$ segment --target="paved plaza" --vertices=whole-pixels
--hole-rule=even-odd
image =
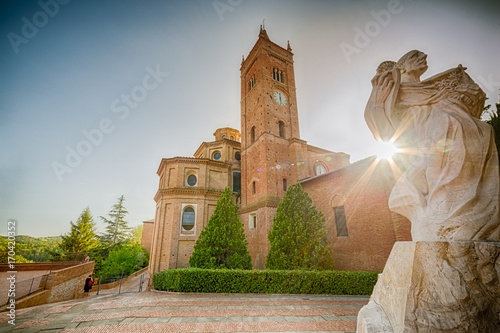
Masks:
[[[369,301],[367,296],[304,295],[234,294],[212,294],[178,293],[151,291],[138,292],[138,277],[123,287],[119,295],[117,289],[96,293],[91,293],[88,298],[38,306],[16,311],[16,326],[8,325],[6,313],[1,313],[0,322],[0,332],[62,332],[66,333],[89,332],[355,332],[357,315],[361,307]]]

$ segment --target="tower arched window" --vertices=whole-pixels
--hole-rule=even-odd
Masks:
[[[280,70],[276,68],[273,68],[273,79],[279,82],[283,83],[283,72]]]
[[[255,126],[251,128],[251,132],[250,135],[251,139],[251,143],[255,142]]]
[[[249,90],[250,90],[254,87],[255,83],[255,75],[253,75],[251,79],[249,81]]]
[[[283,191],[285,191],[286,193],[287,189],[287,179],[285,178],[283,178]]]
[[[283,121],[279,121],[278,123],[279,131],[279,135],[281,138],[285,138],[285,125]]]
[[[256,194],[256,185],[255,181],[253,182],[252,183],[252,193],[255,194]]]

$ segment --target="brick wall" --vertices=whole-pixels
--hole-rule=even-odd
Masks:
[[[41,263],[15,263],[15,271],[43,271],[58,270],[74,266],[80,264],[80,262],[45,262]],[[0,266],[0,272],[12,271],[7,263],[2,263]]]
[[[410,223],[407,219],[389,210],[388,205],[388,198],[397,178],[386,161],[377,162],[373,157],[358,162],[344,168],[302,182],[302,186],[312,199],[314,204],[325,216],[325,224],[328,230],[328,236],[332,242],[335,269],[346,270],[382,271],[395,241],[411,241]],[[344,206],[348,236],[337,235],[333,206]]]
[[[154,225],[154,219],[151,220],[143,221],[143,229],[141,241],[141,245],[145,248],[148,253],[151,253],[152,241],[153,241]]]
[[[85,294],[83,290],[86,278],[93,272],[95,262],[90,262],[88,263],[75,265],[73,262],[72,266],[50,272],[49,274],[44,275],[40,282],[40,286],[45,288],[45,289],[23,298],[16,300],[16,308],[20,309],[42,304],[58,302],[78,298],[82,298]],[[32,270],[40,271],[40,264],[48,264],[46,263],[31,263]],[[1,312],[7,307],[3,306],[0,310]],[[62,267],[66,263],[59,263]]]

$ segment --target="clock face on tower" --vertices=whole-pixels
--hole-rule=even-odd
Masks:
[[[282,106],[286,105],[287,100],[286,99],[285,95],[281,92],[277,91],[274,94],[274,98],[277,103]]]

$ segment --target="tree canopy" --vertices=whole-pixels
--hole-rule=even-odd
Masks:
[[[194,247],[194,251],[189,261],[191,267],[216,269],[214,268],[246,269],[252,269],[251,258],[247,250],[247,241],[245,237],[243,225],[238,216],[238,210],[233,197],[231,190],[227,187],[218,201],[216,208],[206,227],[201,233]]]
[[[287,270],[300,269],[310,270],[333,269],[333,264],[332,253],[326,235],[327,232],[323,224],[324,220],[322,213],[318,211],[312,203],[312,200],[299,183],[289,187],[284,197],[278,206],[272,227],[268,234],[268,238],[270,242],[270,249],[266,261],[266,268],[271,269]]]
[[[149,262],[148,258],[148,254],[144,248],[140,244],[129,242],[116,245],[109,253],[107,260],[103,261],[101,271],[97,274],[102,275],[103,279],[111,277],[117,277],[121,275],[127,276],[140,269],[147,266]]]

